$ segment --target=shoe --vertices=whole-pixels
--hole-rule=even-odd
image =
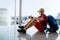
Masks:
[[[20,30],[18,29],[17,31],[20,33],[24,33],[25,35],[26,32],[27,31],[23,29],[22,31],[22,29]]]
[[[46,28],[46,33],[49,32],[49,28]]]
[[[17,26],[22,29],[25,27],[23,26]]]

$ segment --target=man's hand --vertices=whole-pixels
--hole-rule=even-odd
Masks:
[[[32,16],[28,16],[30,20],[31,19],[34,18]]]
[[[41,18],[29,16],[28,15],[29,19],[31,19],[35,18],[36,20],[40,20],[41,21],[45,19],[43,18]]]

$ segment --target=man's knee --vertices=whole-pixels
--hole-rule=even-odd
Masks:
[[[36,18],[33,18],[34,21],[36,21]]]
[[[37,22],[36,18],[35,18],[32,20],[35,24]]]

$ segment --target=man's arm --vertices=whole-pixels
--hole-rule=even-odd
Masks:
[[[41,18],[29,16],[30,19],[36,18],[36,20],[41,20],[41,21],[45,19],[43,18]]]

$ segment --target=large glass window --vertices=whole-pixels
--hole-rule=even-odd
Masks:
[[[15,9],[15,0],[0,0],[0,40],[14,40],[14,33],[15,21],[15,14],[16,16]]]

